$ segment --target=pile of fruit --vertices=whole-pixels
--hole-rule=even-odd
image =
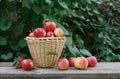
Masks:
[[[96,57],[95,56],[91,56],[86,58],[84,57],[79,57],[75,58],[77,57],[72,57],[68,59],[64,58],[62,58],[57,61],[57,65],[56,65],[59,70],[66,70],[70,67],[76,67],[74,68],[83,70],[87,69],[89,67],[95,67],[97,64],[98,63]],[[19,64],[16,65],[16,68],[24,68],[22,69],[29,71],[27,70],[31,70],[35,68],[35,62],[34,64],[33,60],[29,59],[25,59],[21,57],[19,57]]]
[[[76,57],[78,58],[72,57],[68,59],[65,58],[59,59],[57,65],[58,69],[63,70],[65,70],[69,68],[70,67],[75,67],[75,68],[83,70],[88,68],[89,67],[95,67],[97,64],[97,60],[95,56],[91,56],[86,58],[84,57]]]
[[[30,37],[63,37],[64,36],[64,32],[61,28],[57,28],[56,25],[56,23],[54,22],[45,22],[44,24],[44,28],[37,28],[32,31],[34,32],[32,32],[27,36]]]

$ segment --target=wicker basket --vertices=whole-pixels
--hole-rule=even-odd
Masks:
[[[63,47],[66,41],[66,37],[52,37],[52,38],[50,37],[46,38],[48,37],[41,38],[27,37],[26,38],[26,39],[30,53],[34,61],[38,67],[53,67],[55,66],[57,61],[61,55],[61,53],[63,49]]]

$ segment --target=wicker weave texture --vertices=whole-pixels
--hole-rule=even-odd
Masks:
[[[55,66],[57,61],[61,55],[61,53],[63,49],[63,47],[66,41],[66,38],[64,37],[59,37],[45,38],[40,38],[28,37],[26,38],[29,50],[32,57],[34,61],[37,65],[37,66],[42,67],[53,67]]]

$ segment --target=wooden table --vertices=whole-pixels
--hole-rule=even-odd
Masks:
[[[34,70],[30,71],[25,71],[22,69],[16,69],[11,66],[12,64],[13,63],[5,62],[7,63],[3,62],[0,62],[0,79],[120,79],[120,62],[99,62],[96,67],[88,67],[87,70],[80,70],[76,69],[73,67],[71,67],[67,70],[62,71],[57,69],[57,67],[51,68],[35,68]]]

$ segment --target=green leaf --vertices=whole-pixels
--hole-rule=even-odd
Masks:
[[[82,15],[80,15],[77,17],[83,20],[85,20],[85,17]]]
[[[58,15],[59,17],[63,17],[63,13],[59,10],[55,8],[54,11],[55,12],[54,15]]]
[[[51,4],[53,2],[50,0],[44,0],[47,2],[45,3]]]
[[[58,55],[58,53],[54,52],[48,52],[49,55]]]
[[[73,45],[73,42],[72,37],[66,37],[67,39],[66,44],[71,45]]]
[[[88,50],[84,49],[80,49],[80,52],[84,55],[88,56],[92,56],[92,55]]]
[[[15,0],[8,0],[9,2],[13,2]]]
[[[90,0],[77,0],[81,3],[85,3]]]
[[[84,41],[82,39],[80,35],[76,35],[76,39],[80,46],[80,48],[83,44],[84,46]]]
[[[117,11],[120,13],[120,7],[116,9],[118,10]]]
[[[97,17],[100,22],[104,21],[103,20],[103,18],[99,16]]]
[[[73,24],[74,22],[77,26],[81,26],[80,22],[79,22],[75,20],[73,20]]]
[[[14,5],[10,5],[12,6],[7,7],[7,10],[10,12],[15,12],[16,10],[16,6]]]
[[[70,10],[67,4],[64,2],[60,0],[57,0],[60,6],[67,10],[68,12]]]
[[[99,14],[101,13],[97,11],[99,10],[93,10],[94,13]]]
[[[7,39],[4,37],[0,36],[0,45],[7,45]]]
[[[13,58],[13,54],[10,52],[6,54],[2,54],[1,57],[3,60],[8,61],[12,59]]]
[[[71,37],[67,37],[66,45],[71,53],[75,56],[80,56],[81,55],[80,52],[74,44],[73,46],[72,39]]]
[[[81,41],[82,40],[81,36],[77,34],[76,37],[77,40]]]
[[[13,64],[12,65],[13,67],[17,67],[20,63],[19,58],[15,57],[14,60]]]
[[[81,56],[81,53],[80,52],[75,45],[71,46],[72,45],[67,45],[68,48],[71,53],[75,56]]]
[[[35,5],[32,7],[33,11],[37,14],[40,14],[41,12],[42,11],[40,6],[39,5]]]
[[[25,48],[23,47],[27,46],[27,44],[24,38],[22,38],[19,40],[19,44],[21,48]]]
[[[38,15],[34,13],[31,15],[30,21],[31,19],[31,23],[32,21],[33,23],[39,20],[40,19],[40,15]]]
[[[102,4],[102,1],[98,1],[98,0],[95,2],[99,5]]]
[[[7,21],[5,18],[4,20],[0,22],[0,28],[2,31],[6,31],[7,30],[11,27],[12,23],[13,22]]]
[[[88,12],[88,15],[93,16],[94,14],[90,12]]]
[[[25,24],[21,22],[18,22],[14,23],[11,29],[12,29],[12,31],[16,37],[22,34],[23,32],[23,30],[25,26]]]
[[[15,51],[20,51],[21,47],[20,47],[18,42],[14,41],[10,41],[12,42],[9,42],[10,48]]]
[[[118,60],[120,60],[120,54],[116,54],[118,55],[114,55],[114,58]]]
[[[86,10],[91,11],[91,8],[88,6],[86,6]]]
[[[21,0],[22,2],[23,7],[25,7],[29,9],[30,9],[32,5],[34,2],[34,0]]]

